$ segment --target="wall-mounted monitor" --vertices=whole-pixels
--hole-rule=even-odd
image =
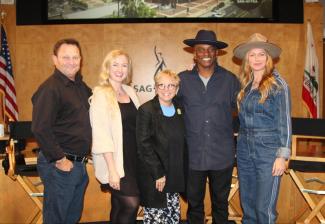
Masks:
[[[131,23],[154,22],[248,22],[303,23],[303,0],[206,0],[17,0],[17,25],[27,25],[30,17],[36,17],[36,24],[62,24],[85,23]],[[30,7],[29,13],[25,10]]]

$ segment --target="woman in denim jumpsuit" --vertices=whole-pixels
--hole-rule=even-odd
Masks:
[[[247,42],[239,45],[234,50],[234,56],[242,60],[240,76],[242,88],[238,95],[238,102],[240,126],[237,144],[237,160],[239,180],[241,205],[243,210],[243,224],[260,224],[275,223],[277,217],[276,206],[278,196],[281,177],[286,168],[286,161],[290,157],[291,137],[290,94],[288,86],[275,69],[273,65],[273,59],[277,58],[281,53],[281,49],[274,44],[268,42],[263,35],[257,33],[252,35]]]

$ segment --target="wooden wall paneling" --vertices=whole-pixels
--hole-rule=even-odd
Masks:
[[[15,19],[12,19],[8,30],[9,42],[13,56],[13,61],[17,88],[18,102],[25,109],[20,112],[21,119],[27,120],[31,118],[31,108],[30,97],[41,82],[52,72],[51,53],[53,44],[59,39],[65,37],[75,37],[81,42],[84,54],[84,64],[83,68],[84,78],[91,87],[96,85],[101,62],[108,51],[118,48],[122,48],[129,52],[134,62],[134,84],[152,85],[152,75],[156,61],[153,52],[154,46],[157,46],[158,50],[163,53],[167,66],[177,72],[186,69],[188,65],[192,63],[192,55],[184,50],[186,46],[181,42],[185,39],[194,37],[198,29],[211,29],[216,30],[219,39],[229,43],[229,47],[224,50],[226,54],[219,57],[220,64],[237,74],[240,67],[233,60],[232,50],[237,44],[246,40],[248,36],[255,32],[260,32],[269,37],[270,41],[277,43],[283,50],[280,60],[276,65],[279,71],[287,81],[291,89],[293,106],[293,116],[305,116],[301,99],[301,92],[302,74],[304,65],[305,45],[305,30],[306,24],[250,24],[220,23],[216,24],[210,23],[182,23],[164,24],[156,23],[134,24],[95,24],[32,26],[14,26]],[[322,19],[323,11],[320,3],[305,4],[305,20],[309,19],[312,23],[319,59],[322,62]],[[19,84],[27,72],[33,76],[30,85]],[[145,93],[139,92],[142,102],[150,99],[154,93]],[[323,102],[322,91],[323,76],[320,75],[321,102]],[[8,19],[14,11],[10,7]],[[320,62],[320,70],[322,75],[323,68]],[[25,51],[24,47],[30,50]],[[18,66],[16,72],[16,63]]]
[[[201,26],[189,24],[191,32],[185,33],[182,26],[178,24],[181,28],[171,25],[162,24],[154,25],[159,28],[149,28],[151,24],[135,24],[128,25],[126,29],[118,28],[116,24],[113,25],[98,25],[99,33],[104,32],[104,41],[90,43],[81,39],[80,41],[84,50],[84,61],[83,72],[86,80],[92,88],[96,84],[101,62],[108,51],[118,48],[126,49],[131,56],[134,62],[134,82],[140,82],[148,84],[152,83],[152,76],[147,75],[153,73],[153,69],[156,62],[154,57],[153,50],[155,45],[163,53],[167,66],[173,70],[180,71],[187,68],[185,67],[192,63],[192,55],[184,50],[186,46],[181,42],[187,38],[191,38],[196,35],[197,30],[202,28],[213,29],[217,25],[209,25]],[[293,104],[293,116],[303,116],[300,110],[301,106],[301,87],[302,77],[301,72],[304,65],[303,54],[305,46],[302,43],[305,38],[300,36],[305,34],[303,25],[281,24],[256,24],[252,24],[245,26],[241,24],[218,24],[217,30],[219,39],[228,42],[230,46],[225,49],[226,54],[218,58],[220,64],[232,71],[237,73],[239,69],[238,65],[234,64],[232,54],[232,50],[237,44],[246,40],[249,35],[255,32],[260,32],[268,36],[270,40],[278,44],[283,48],[283,52],[279,61],[276,65],[280,72],[288,82],[291,88],[293,102],[299,102]],[[89,28],[79,25],[73,30],[85,30],[81,33],[90,33]],[[148,38],[143,38],[134,30],[141,30],[146,33],[149,33]],[[237,40],[232,40],[232,34],[234,30],[239,33]],[[20,115],[29,120],[30,115],[29,110]],[[68,29],[67,25],[56,26],[55,30]],[[60,35],[55,39],[62,38],[61,32],[55,32],[52,36]],[[30,91],[34,90],[39,85],[38,81],[35,85],[31,86]],[[22,101],[26,101],[26,94],[17,93],[23,96]],[[178,35],[172,35],[171,30],[177,30]],[[35,61],[40,61],[24,58],[20,60]],[[52,68],[51,66],[47,73],[51,73]],[[231,38],[225,38],[229,34]],[[282,30],[289,30],[288,33]],[[17,78],[21,74],[17,73]],[[145,98],[140,93],[141,98]]]
[[[325,63],[325,49],[324,51],[325,47],[325,38],[323,38],[323,67]],[[323,95],[322,93],[323,97],[323,111],[322,109],[323,113],[322,116],[324,119],[325,107],[324,101],[325,97],[325,92],[323,89]],[[324,76],[325,72],[323,68],[323,88],[325,85],[325,81]]]

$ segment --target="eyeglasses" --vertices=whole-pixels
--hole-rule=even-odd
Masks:
[[[178,86],[179,85],[171,84],[158,84],[156,85],[158,89],[163,90],[167,89],[168,90],[175,90]]]

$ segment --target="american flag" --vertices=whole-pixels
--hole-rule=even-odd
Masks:
[[[1,42],[0,65],[0,90],[3,94],[4,98],[3,102],[4,110],[4,114],[10,119],[16,121],[18,120],[18,108],[16,100],[16,94],[12,69],[12,66],[8,44],[6,34],[3,26],[1,26]]]

